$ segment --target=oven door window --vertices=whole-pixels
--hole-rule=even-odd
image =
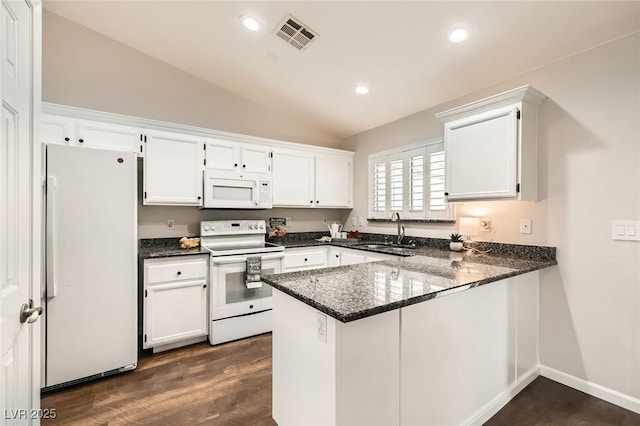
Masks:
[[[272,296],[272,287],[263,283],[262,287],[250,289],[247,288],[245,282],[246,273],[243,271],[241,272],[231,272],[226,274],[224,279],[225,283],[225,303],[230,304],[252,300]],[[261,270],[264,273],[273,273],[275,272],[273,268]]]

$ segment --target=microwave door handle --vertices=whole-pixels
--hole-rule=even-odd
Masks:
[[[253,201],[254,205],[258,206],[259,204],[259,183],[258,181],[254,181],[253,184]]]

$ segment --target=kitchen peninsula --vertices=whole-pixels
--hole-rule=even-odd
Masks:
[[[273,418],[281,425],[361,425],[481,424],[538,375],[538,270],[555,265],[555,256],[541,259],[530,259],[483,255],[466,255],[428,248],[418,248],[410,256],[370,263],[265,276],[263,280],[273,286]]]

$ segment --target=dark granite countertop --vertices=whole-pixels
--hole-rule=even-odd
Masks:
[[[210,252],[204,249],[199,246],[195,248],[185,249],[180,248],[179,238],[155,238],[151,239],[144,239],[140,240],[140,245],[138,253],[141,259],[160,258],[177,256],[209,254]]]
[[[382,253],[397,254],[399,258],[361,264],[262,276],[263,280],[278,289],[342,322],[349,322],[486,284],[514,276],[556,265],[555,249],[546,247],[518,246],[511,252],[518,254],[541,254],[537,257],[517,257],[492,254],[468,254],[423,246],[412,249],[405,249],[381,247],[375,249],[362,245],[331,243],[321,243],[314,240],[292,242],[284,247],[310,247],[320,245],[330,245]]]

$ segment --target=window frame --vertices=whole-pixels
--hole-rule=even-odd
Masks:
[[[445,220],[454,219],[454,206],[446,201],[446,197],[443,196],[446,207],[442,210],[431,210],[431,155],[437,153],[444,152],[444,142],[442,138],[399,147],[394,149],[374,153],[369,155],[368,170],[368,213],[370,218],[389,219],[393,213],[397,211],[403,219],[426,219]],[[422,181],[422,210],[411,210],[411,160],[417,156],[422,156],[423,160]],[[402,159],[402,210],[394,210],[390,208],[391,197],[390,188],[391,184],[390,169],[391,162]],[[384,210],[375,210],[374,201],[376,165],[385,163],[385,193],[384,197],[385,201]]]

